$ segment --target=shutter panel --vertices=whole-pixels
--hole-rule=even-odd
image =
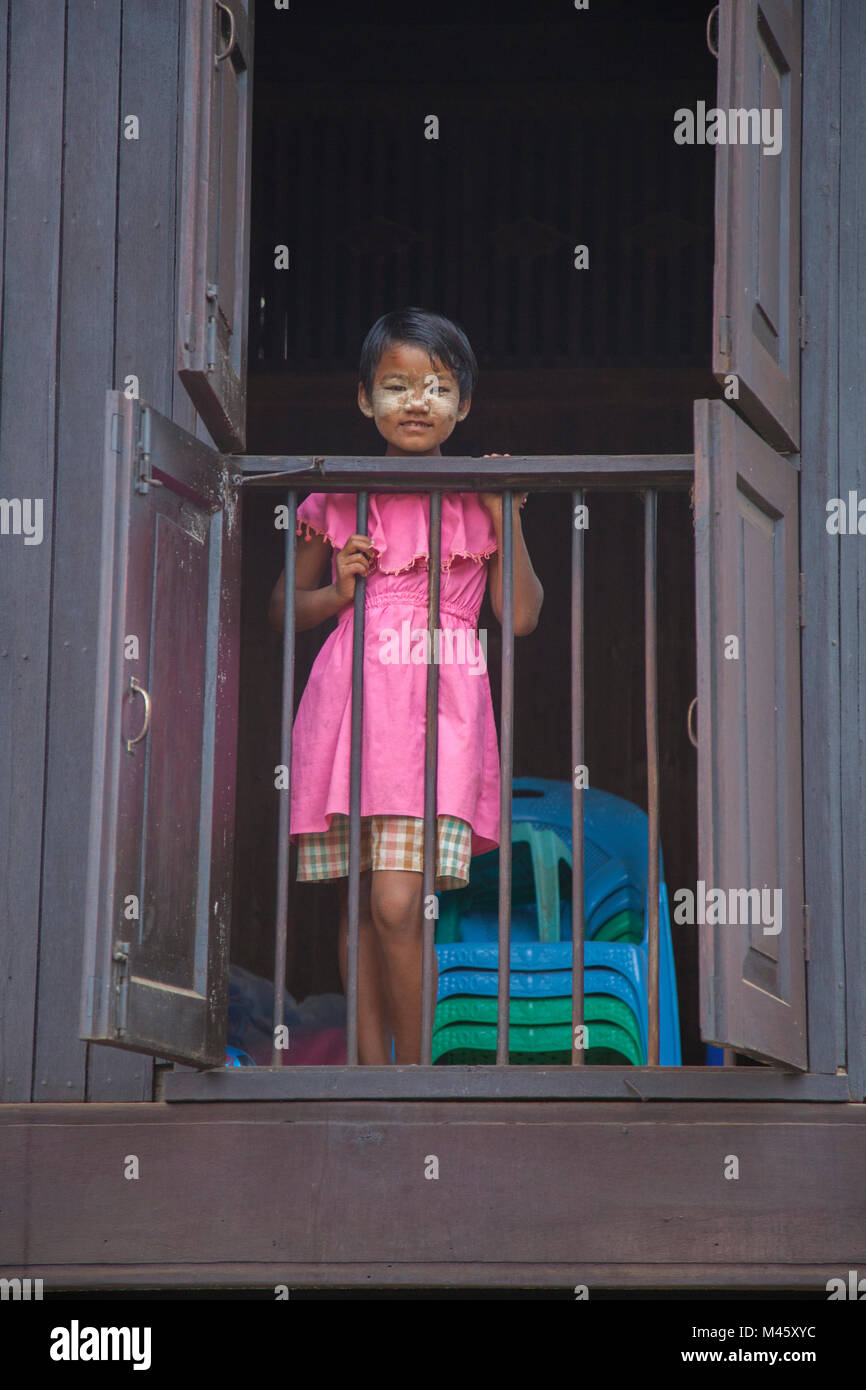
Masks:
[[[764,154],[762,143],[720,143],[716,146],[715,259],[713,343],[713,370],[720,382],[730,373],[739,379],[739,406],[756,431],[781,451],[799,449],[801,42],[801,0],[721,0],[720,13],[717,106],[723,111],[781,111],[782,144],[779,154]]]
[[[225,1046],[236,747],[240,522],[233,490],[236,468],[186,432],[118,392],[109,392],[107,403],[100,580],[99,677],[94,739],[94,768],[86,908],[86,941],[81,1034],[85,1039],[201,1065],[223,1064]]]
[[[217,447],[234,453],[245,448],[246,377],[251,120],[252,20],[240,0],[186,0],[181,209],[179,233],[178,372]]]
[[[696,401],[695,406],[695,497],[698,687],[698,775],[699,877],[708,891],[721,888],[730,904],[730,889],[781,889],[781,931],[766,933],[775,898],[769,891],[762,921],[756,903],[748,914],[738,905],[737,916],[752,918],[744,925],[700,925],[701,1022],[704,1039],[764,1059],[803,1068],[807,1066],[804,951],[799,630],[798,475],[723,402]],[[726,638],[739,638],[739,660],[725,659]]]

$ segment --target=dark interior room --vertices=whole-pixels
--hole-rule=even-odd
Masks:
[[[675,144],[670,138],[675,109],[714,98],[716,73],[705,35],[706,11],[689,3],[609,3],[583,11],[547,0],[533,7],[511,2],[407,18],[403,8],[293,4],[291,28],[267,5],[258,9],[255,52],[247,452],[286,455],[369,455],[383,452],[383,441],[355,404],[358,356],[366,330],[382,313],[410,303],[437,310],[463,326],[479,359],[480,381],[469,415],[448,443],[450,454],[643,454],[692,452],[692,402],[720,392],[710,371],[713,256],[713,149]],[[273,969],[277,812],[272,770],[279,761],[281,640],[267,622],[269,595],[282,567],[283,533],[274,530],[273,509],[285,493],[268,487],[245,495],[241,692],[232,953],[234,962],[267,978]],[[638,494],[592,492],[585,544],[586,755],[591,785],[647,806],[643,633],[643,509]],[[658,517],[659,711],[661,838],[668,893],[696,881],[696,754],[687,734],[686,712],[695,693],[694,537],[688,492],[661,493]],[[569,635],[571,512],[565,493],[532,492],[522,515],[526,542],[546,595],[538,628],[516,642],[514,775],[569,779]],[[288,987],[295,998],[339,990],[336,885],[297,885],[292,851]],[[698,1031],[696,929],[673,925],[684,1065],[706,1060]],[[494,709],[499,720],[500,630],[487,597],[482,608]],[[296,706],[316,653],[332,623],[297,637]],[[288,269],[276,269],[275,247],[288,248]]]

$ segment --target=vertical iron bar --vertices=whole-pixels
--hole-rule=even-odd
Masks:
[[[423,918],[421,1065],[432,1065],[432,1040],[436,1002],[435,918],[427,916],[427,905],[435,894],[435,877],[438,849],[437,788],[438,756],[438,699],[439,677],[436,639],[439,621],[441,544],[441,492],[431,492],[429,500],[428,638],[429,648],[426,694],[424,832],[423,863]]]
[[[659,1016],[659,771],[657,703],[657,492],[650,490],[644,494],[645,712],[647,757],[648,835],[648,1040],[647,1063],[651,1066],[659,1066],[660,1033]]]
[[[572,897],[571,910],[572,932],[572,1065],[582,1065],[585,1061],[584,1036],[578,1041],[578,1029],[584,1030],[584,810],[582,769],[584,765],[584,689],[583,666],[584,604],[583,573],[584,549],[584,529],[577,526],[578,510],[583,504],[583,489],[575,489],[572,494],[571,677]]]
[[[282,652],[283,670],[281,701],[281,742],[280,761],[287,771],[285,788],[279,799],[277,881],[275,932],[274,1000],[272,1050],[272,1067],[282,1065],[281,1049],[277,1044],[278,1029],[284,1027],[284,1012],[287,952],[288,881],[289,877],[292,739],[295,645],[295,579],[297,491],[292,489],[286,493],[287,519],[284,554],[285,591]]]
[[[347,971],[346,976],[347,1008],[347,1065],[358,1065],[358,962],[360,883],[360,831],[363,709],[363,680],[365,621],[364,605],[366,580],[360,575],[355,578],[353,621],[352,694],[351,719],[349,860],[348,869]],[[368,493],[360,490],[357,495],[356,534],[367,534]]]
[[[500,829],[498,922],[498,1008],[496,1065],[507,1065],[509,1060],[510,946],[511,912],[512,840],[513,708],[514,602],[513,547],[513,491],[507,488],[502,494],[502,604],[501,733],[500,766]]]

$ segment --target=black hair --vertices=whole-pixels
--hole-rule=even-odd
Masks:
[[[368,332],[362,347],[360,363],[360,378],[368,397],[372,396],[375,373],[385,349],[397,344],[411,344],[426,349],[431,359],[438,358],[454,375],[458,383],[461,403],[473,394],[478,378],[477,361],[467,337],[460,327],[442,315],[412,306],[382,315]]]

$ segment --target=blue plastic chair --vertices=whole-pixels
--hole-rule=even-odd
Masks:
[[[226,1045],[225,1067],[255,1066],[256,1064],[253,1058],[245,1051],[236,1047]]]
[[[519,933],[529,939],[554,940],[562,938],[562,906],[559,893],[558,859],[563,860],[571,869],[571,833],[570,826],[546,825],[535,818],[521,820],[522,805],[513,801],[512,912]],[[495,850],[474,859],[469,887],[440,893],[437,941],[496,939],[499,851]],[[627,860],[592,841],[585,817],[584,852],[584,907],[588,935],[592,935],[609,917],[626,908],[642,912],[646,883],[635,880]],[[532,866],[530,892],[526,893],[526,868],[517,846],[525,843]],[[588,789],[584,796],[592,800]]]
[[[584,941],[584,994],[609,994],[621,999],[631,1008],[639,1022],[644,1054],[648,1046],[648,954],[645,948],[628,943]],[[571,996],[571,942],[547,943],[512,943],[509,995],[513,997],[542,997]],[[498,944],[451,943],[436,947],[440,973],[438,998],[459,994],[497,995],[498,987]],[[665,1066],[681,1065],[678,1010],[673,971],[666,887],[662,885],[660,896],[660,939],[659,1064]]]
[[[647,893],[647,815],[631,802],[594,788],[584,790],[584,908],[589,938],[612,916],[625,909],[643,912]],[[552,779],[518,778],[513,782],[512,817],[514,846],[527,840],[537,876],[540,851],[528,834],[529,829],[557,834],[564,862],[571,864],[571,789],[569,783]],[[473,860],[473,879],[467,888],[440,893],[440,918],[437,940],[474,939],[495,939],[499,850],[494,850]],[[556,916],[520,903],[520,883],[512,896],[521,931],[534,919],[538,925],[534,939],[538,939],[546,917]],[[513,879],[519,871],[516,853],[512,865]],[[562,938],[561,931],[552,930],[549,939]],[[570,903],[565,906],[570,921]],[[459,922],[460,935],[454,931]]]
[[[630,1008],[638,1022],[643,1046],[646,1051],[646,1011],[642,1007],[638,992],[628,978],[615,971],[593,968],[584,971],[584,994],[606,994],[621,1000]],[[571,971],[544,971],[536,974],[520,971],[512,971],[510,981],[510,998],[538,998],[571,997]],[[439,998],[468,995],[497,997],[498,972],[483,970],[454,970],[440,976]]]
[[[584,942],[585,992],[611,992],[635,1007],[646,1049],[648,984],[648,902],[647,857],[648,825],[646,813],[628,801],[594,789],[586,789],[584,796],[585,907],[588,939]],[[548,900],[543,913],[523,904],[512,911],[511,994],[547,997],[571,993],[571,903],[560,902],[554,913]],[[497,993],[498,925],[496,912],[475,906],[469,899],[465,916],[459,915],[459,903],[450,903],[446,934],[451,940],[437,941],[440,975],[440,997],[456,993]],[[513,815],[516,821],[557,831],[565,860],[570,860],[571,822],[571,788],[567,782],[522,777],[514,782]],[[681,1064],[678,1007],[668,901],[660,851],[660,1065]],[[640,943],[594,941],[591,936],[610,918],[626,908],[644,914],[644,936]],[[560,941],[538,941],[537,931],[553,915],[559,930]],[[601,969],[617,983],[602,991],[597,990],[589,972]],[[478,861],[498,862],[498,850]],[[538,855],[533,854],[533,868],[538,869]],[[460,889],[452,898],[472,892]],[[547,898],[551,898],[551,883],[547,882]],[[464,979],[448,979],[455,972]],[[454,940],[458,930],[464,941]]]

